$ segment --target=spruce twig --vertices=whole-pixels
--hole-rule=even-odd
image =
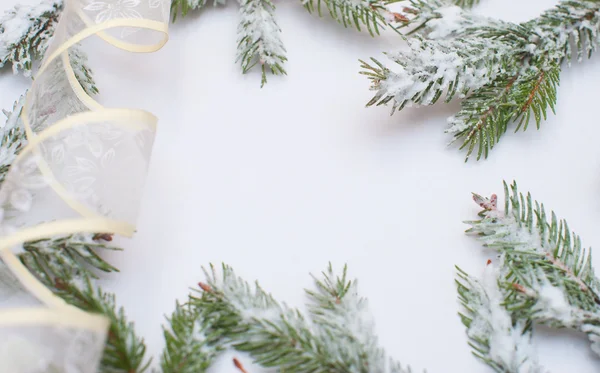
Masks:
[[[285,75],[286,71],[284,70],[283,65],[287,59],[285,55],[286,51],[280,37],[281,31],[275,19],[274,15],[275,7],[271,0],[239,0],[241,20],[238,29],[238,48],[237,59],[241,64],[242,72],[246,73],[252,69],[256,64],[260,65],[262,71],[261,88],[267,82],[266,71],[268,69],[275,75]]]
[[[375,65],[362,62],[363,73],[371,80],[371,88],[377,92],[367,106],[374,105],[391,104],[394,111],[413,105],[432,105],[445,94],[447,102],[457,96],[463,99],[461,110],[449,119],[448,132],[454,136],[454,141],[461,141],[460,149],[466,149],[466,160],[476,151],[477,159],[486,158],[512,123],[516,123],[515,131],[527,129],[532,117],[538,129],[546,118],[548,109],[554,111],[562,62],[576,54],[579,62],[585,55],[589,56],[597,48],[600,28],[600,4],[593,0],[565,0],[531,21],[515,24],[478,16],[442,0],[411,0],[400,15],[407,21],[400,24],[400,28],[407,28],[406,37],[411,47],[410,51],[388,55],[395,66],[389,66],[374,60]],[[469,6],[474,4],[467,1],[459,1],[454,4]]]
[[[321,18],[323,15],[322,7],[324,7],[331,17],[333,19],[347,28],[350,27],[356,28],[360,32],[364,26],[372,36],[379,35],[381,30],[384,29],[387,23],[386,16],[392,15],[386,6],[399,0],[361,0],[357,1],[349,0],[303,0],[302,2],[309,13],[317,13]]]
[[[196,307],[190,303],[181,304],[177,303],[176,308],[168,320],[168,326],[163,328],[166,346],[162,355],[161,364],[163,373],[202,373],[209,369],[220,352],[225,347],[220,333],[211,330],[211,325],[206,310]]]
[[[141,373],[147,370],[151,361],[145,358],[146,348],[144,340],[135,334],[134,324],[128,321],[123,308],[117,308],[114,295],[103,291],[100,287],[94,287],[88,277],[83,277],[82,285],[78,285],[74,280],[55,278],[53,283],[45,283],[53,292],[69,303],[85,311],[106,316],[110,321],[110,327],[107,341],[100,367],[100,372],[111,373]]]
[[[568,224],[563,220],[559,220],[553,212],[548,214],[543,205],[533,200],[530,194],[524,195],[518,192],[516,182],[509,186],[505,183],[505,203],[504,210],[499,210],[495,202],[475,194],[474,199],[484,208],[480,214],[481,220],[467,222],[472,227],[466,232],[478,236],[485,246],[500,252],[500,273],[496,279],[503,290],[503,307],[510,311],[512,318],[526,320],[530,323],[537,322],[560,328],[571,328],[587,333],[592,344],[592,349],[600,355],[600,283],[594,273],[591,262],[591,250],[583,248],[579,236],[569,230]]]
[[[172,21],[175,22],[179,13],[183,18],[191,11],[197,10],[201,9],[205,7],[209,0],[172,0],[171,5],[171,9]],[[213,6],[224,5],[226,2],[226,0],[213,0]]]
[[[532,339],[531,324],[527,318],[516,318],[504,307],[504,300],[506,296],[506,290],[498,286],[498,277],[503,276],[489,263],[481,281],[475,280],[457,266],[457,277],[456,284],[463,310],[459,315],[467,330],[467,334],[473,355],[499,373],[510,372],[537,373],[543,372],[532,345]]]
[[[0,68],[6,64],[12,64],[15,74],[21,69],[27,77],[30,75],[33,61],[42,57],[47,45],[48,40],[53,36],[55,24],[58,20],[62,6],[62,0],[42,0],[41,4],[34,6],[20,5],[11,10],[7,11],[0,19]],[[29,23],[29,27],[22,26]]]
[[[379,372],[410,373],[410,368],[404,369],[397,363],[388,361],[383,351],[377,346],[372,324],[365,309],[367,301],[357,296],[355,282],[346,280],[345,270],[341,278],[335,275],[330,266],[321,279],[316,279],[316,290],[307,291],[309,298],[310,319],[306,318],[300,311],[281,304],[257,285],[253,287],[236,275],[230,267],[223,265],[221,273],[211,266],[210,272],[206,272],[208,282],[200,284],[199,294],[190,298],[190,303],[199,310],[203,310],[206,318],[210,320],[207,331],[220,333],[234,349],[249,353],[257,363],[265,367],[276,367],[282,371],[293,373],[323,372]]]

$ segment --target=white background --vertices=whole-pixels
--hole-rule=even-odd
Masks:
[[[402,40],[391,31],[378,39],[340,26],[328,18],[308,14],[298,1],[277,2],[277,16],[288,52],[287,77],[269,77],[269,83],[261,90],[259,71],[243,76],[235,63],[237,16],[236,4],[195,14],[171,26],[170,40],[163,50],[150,55],[131,55],[93,41],[88,48],[104,102],[114,106],[144,108],[161,118],[137,231],[134,239],[120,242],[127,250],[108,257],[123,272],[106,277],[105,288],[115,292],[146,341],[156,366],[163,343],[160,325],[172,310],[176,299],[184,300],[189,288],[203,279],[201,265],[226,262],[248,281],[257,280],[277,298],[294,306],[303,306],[303,288],[311,286],[310,273],[318,274],[331,261],[338,270],[347,262],[351,276],[359,278],[361,292],[369,298],[382,345],[399,361],[430,373],[490,372],[471,355],[457,312],[459,308],[454,283],[455,263],[477,276],[493,253],[485,252],[476,240],[465,235],[462,221],[475,218],[478,210],[469,192],[502,194],[502,180],[517,180],[520,187],[568,220],[587,246],[600,245],[600,160],[597,88],[600,83],[599,57],[563,70],[556,114],[543,123],[542,130],[506,135],[486,161],[464,163],[464,153],[448,146],[445,118],[459,109],[459,102],[403,111],[390,116],[388,108],[364,108],[371,95],[368,80],[359,74],[359,61],[404,46]],[[599,359],[594,357],[584,336],[574,333],[556,333],[541,329],[535,334],[543,363],[551,372],[598,372]],[[525,21],[556,2],[551,0],[484,0],[477,12],[511,21]],[[0,106],[8,109],[29,84],[28,79],[3,72],[0,78]],[[212,371],[237,373],[228,356]],[[14,0],[3,0],[0,9],[10,7]],[[593,261],[599,268],[600,256]]]

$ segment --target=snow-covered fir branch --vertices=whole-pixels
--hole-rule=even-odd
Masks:
[[[332,343],[331,348],[338,351],[334,352],[340,356],[352,366],[377,367],[378,371],[383,372],[382,368],[386,366],[386,359],[385,352],[378,345],[374,321],[369,311],[367,300],[359,295],[357,281],[348,281],[347,276],[347,268],[344,267],[341,277],[336,276],[330,263],[326,271],[322,275],[322,280],[314,276],[315,290],[307,290],[309,316],[315,327],[315,331],[324,339],[333,337],[339,341],[347,341],[351,343]]]
[[[62,9],[62,0],[43,0],[40,4],[33,6],[19,5],[5,13],[0,19],[0,67],[11,64],[14,73],[22,72],[26,76],[31,76],[34,61],[41,59],[53,34]],[[98,90],[94,81],[91,68],[87,65],[87,57],[77,44],[69,49],[69,59],[76,77],[86,92],[90,95],[97,94]]]
[[[266,69],[269,68],[274,75],[279,75],[286,74],[283,65],[287,58],[285,57],[286,51],[281,38],[281,30],[277,24],[274,15],[275,7],[270,0],[239,0],[240,4],[240,14],[241,18],[238,30],[238,49],[237,60],[240,61],[243,73],[246,73],[257,64],[261,65],[262,72],[261,87],[267,82],[266,74]]]
[[[12,111],[2,110],[6,117],[6,121],[3,126],[0,127],[0,182],[4,181],[11,164],[13,163],[18,153],[27,143],[24,127],[20,118],[21,113],[25,100],[25,95],[23,95],[13,105]]]
[[[243,73],[247,72],[255,66],[259,65],[262,71],[261,87],[266,83],[266,73],[269,69],[274,75],[282,75],[286,74],[283,64],[287,61],[285,47],[281,39],[281,30],[274,16],[275,6],[271,0],[239,0],[241,20],[238,29],[238,44],[237,59],[241,64]],[[335,20],[346,27],[353,27],[360,31],[365,29],[372,35],[377,35],[390,23],[402,22],[404,17],[398,13],[393,13],[388,9],[388,5],[401,0],[300,0],[302,5],[311,13],[316,13],[321,17],[325,11]],[[190,11],[204,8],[210,0],[172,0],[171,9],[173,20],[179,15],[186,16]],[[225,4],[225,0],[212,0],[213,5]],[[471,3],[475,0],[456,0],[462,2]]]
[[[43,277],[49,280],[53,278],[78,278],[84,276],[93,278],[97,277],[92,270],[93,269],[105,272],[114,272],[118,270],[102,258],[98,252],[109,250],[121,250],[108,244],[112,240],[112,236],[108,234],[85,234],[81,233],[47,239],[42,239],[35,241],[30,241],[23,244],[22,250],[19,256],[22,262],[39,277]]]
[[[597,46],[599,41],[600,15],[600,6],[596,0],[563,0],[556,7],[545,12],[537,19],[526,24],[533,29],[534,33],[531,38],[533,53],[536,58],[555,60],[561,60],[565,58],[570,61],[574,53],[578,56],[576,60],[581,61],[584,55],[590,56]],[[573,44],[576,50],[571,49]]]
[[[198,10],[205,7],[210,0],[172,0],[171,5],[171,14],[173,22],[176,20],[178,15],[181,14],[182,17],[184,17],[191,11]],[[221,5],[225,5],[226,0],[213,0],[212,2],[213,6]]]
[[[532,114],[536,125],[539,130],[542,120],[546,120],[548,108],[554,113],[561,66],[555,63],[544,69],[529,68],[520,73],[504,74],[478,89],[473,91],[462,101],[460,111],[448,119],[450,127],[445,131],[453,135],[452,142],[461,141],[460,149],[466,149],[467,158],[476,150],[477,160],[488,156],[491,149],[497,144],[501,137],[508,129],[510,124],[516,122],[516,132],[520,129],[527,130]]]
[[[225,347],[220,333],[210,329],[210,320],[207,316],[207,310],[196,307],[189,302],[184,304],[177,303],[174,311],[168,320],[168,326],[164,328],[165,348],[161,360],[162,373],[203,373],[211,367],[215,359]]]
[[[203,320],[207,320],[207,328],[196,334],[203,338],[219,333],[233,349],[249,353],[257,363],[265,367],[275,367],[283,371],[293,373],[323,372],[400,373],[411,373],[410,368],[404,368],[399,364],[389,360],[377,345],[372,322],[366,310],[366,301],[358,295],[355,282],[346,280],[345,270],[341,278],[336,277],[331,268],[326,271],[322,279],[316,279],[316,290],[308,291],[310,316],[308,320],[300,311],[279,303],[257,285],[253,287],[236,275],[230,267],[224,265],[220,272],[213,266],[207,276],[207,283],[200,283],[199,295],[190,297],[190,304],[197,310],[202,310]]]
[[[93,76],[93,72],[87,64],[88,58],[79,45],[75,45],[69,49],[69,60],[72,68],[75,74],[75,77],[87,94],[91,96],[99,93],[99,91],[94,80]]]
[[[482,38],[438,40],[429,40],[419,36],[407,39],[409,50],[386,55],[388,58],[397,64],[399,68],[395,72],[373,58],[374,66],[362,61],[363,74],[368,76],[372,81],[372,88],[378,92],[366,106],[392,103],[392,111],[413,105],[431,105],[445,94],[445,100],[449,101],[456,95],[463,98],[472,90],[478,89],[495,80],[497,76],[508,70],[516,70],[507,57],[512,51],[510,46],[501,42],[490,42]]]
[[[510,187],[505,183],[505,204],[503,210],[498,209],[496,196],[489,199],[474,194],[474,199],[483,209],[480,220],[467,222],[472,226],[467,232],[478,236],[485,246],[498,251],[501,267],[497,280],[505,293],[503,303],[505,307],[511,311],[513,318],[521,318],[555,327],[576,329],[588,334],[593,350],[600,354],[600,283],[593,272],[590,250],[582,247],[580,238],[570,231],[566,221],[558,219],[554,213],[548,214],[542,205],[532,199],[530,194],[524,195],[519,193],[514,182]]]
[[[600,3],[594,0],[563,0],[554,8],[545,12],[538,18],[519,24],[514,24],[477,16],[457,6],[451,0],[412,0],[402,11],[400,27],[404,28],[410,45],[418,44],[419,48],[411,47],[409,51],[391,54],[392,66],[376,62],[374,66],[363,63],[363,73],[370,78],[375,95],[368,105],[391,103],[393,110],[400,110],[410,104],[431,105],[446,91],[447,98],[455,97],[451,78],[459,85],[471,71],[465,69],[465,61],[456,58],[463,51],[468,51],[472,61],[467,66],[479,66],[489,70],[475,71],[485,74],[482,83],[474,86],[465,85],[471,92],[465,90],[461,110],[450,118],[448,132],[454,136],[454,141],[461,141],[461,149],[466,149],[467,160],[472,153],[477,153],[477,159],[488,156],[489,152],[512,123],[517,123],[515,130],[526,129],[532,117],[539,128],[549,109],[554,110],[557,89],[562,61],[577,53],[578,61],[597,48],[600,25]],[[424,61],[430,62],[422,68],[418,68]]]
[[[322,5],[333,19],[347,27],[354,27],[361,32],[361,25],[367,29],[371,35],[378,35],[381,29],[384,29],[388,21],[395,21],[394,14],[388,10],[387,6],[400,0],[305,0],[301,0],[307,10],[311,13],[317,12],[320,17],[323,14]]]
[[[36,6],[18,5],[13,9],[6,12],[0,19],[0,67],[6,64],[12,64],[13,70],[16,74],[20,69],[28,77],[31,73],[32,65],[34,60],[41,58],[46,48],[48,40],[53,36],[55,24],[58,20],[62,6],[62,0],[44,0]]]
[[[89,277],[85,276],[79,280],[56,278],[53,282],[45,284],[55,293],[67,302],[87,312],[103,315],[109,319],[110,325],[106,344],[100,365],[100,372],[123,373],[141,373],[147,370],[150,364],[150,360],[146,358],[146,348],[144,340],[135,331],[134,324],[127,319],[124,309],[117,306],[114,295],[106,292],[99,287],[93,284]]]
[[[515,318],[504,306],[506,291],[498,286],[498,281],[503,275],[498,267],[489,263],[483,274],[481,281],[476,280],[460,269],[458,269],[457,287],[460,301],[464,309],[460,316],[463,323],[467,328],[467,335],[475,356],[498,372],[525,373],[542,373],[543,371],[537,360],[537,355],[531,340],[531,326],[526,318]]]

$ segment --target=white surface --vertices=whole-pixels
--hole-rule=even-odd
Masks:
[[[475,218],[478,208],[471,200],[470,192],[502,194],[502,180],[517,180],[521,188],[568,220],[587,246],[600,244],[600,151],[598,144],[597,88],[600,81],[599,56],[563,71],[556,116],[551,116],[538,131],[506,135],[486,161],[463,163],[464,153],[446,146],[445,119],[459,108],[458,102],[429,109],[409,109],[390,117],[388,108],[363,108],[371,96],[366,78],[358,74],[358,61],[404,44],[393,32],[377,39],[346,29],[328,19],[310,15],[296,2],[278,2],[277,15],[288,51],[287,78],[269,76],[269,83],[261,90],[259,72],[242,76],[235,62],[237,6],[203,11],[171,26],[171,40],[163,50],[151,55],[129,55],[94,41],[91,54],[104,102],[117,106],[146,108],[161,118],[136,238],[122,243],[127,251],[109,257],[123,272],[106,278],[106,287],[114,291],[146,340],[156,363],[163,344],[160,326],[178,298],[183,300],[189,288],[202,279],[201,266],[225,261],[251,282],[256,279],[277,298],[299,307],[303,301],[303,288],[311,285],[310,273],[318,273],[331,261],[338,269],[348,262],[350,274],[359,278],[361,291],[367,296],[376,319],[381,343],[391,355],[419,372],[426,368],[431,373],[491,372],[471,355],[459,317],[454,280],[455,263],[477,276],[489,257],[475,240],[464,235],[464,220]],[[593,356],[583,335],[537,332],[542,363],[552,372],[597,372],[600,361]],[[553,5],[555,1],[484,0],[478,12],[520,22]],[[29,83],[24,78],[1,74],[0,106],[7,109]],[[237,372],[229,360],[224,360],[213,372]],[[593,262],[600,268],[600,255]]]

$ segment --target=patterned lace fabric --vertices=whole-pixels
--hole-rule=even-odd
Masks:
[[[98,366],[101,359],[105,341],[105,333],[59,326],[35,326],[19,325],[21,326],[0,327],[0,363],[0,373],[94,373],[98,371]]]
[[[102,354],[109,322],[102,316],[88,314],[62,301],[41,284],[20,262],[16,254],[23,242],[57,235],[83,232],[131,235],[135,230],[135,223],[155,134],[156,117],[142,110],[106,108],[89,96],[78,81],[68,52],[87,37],[98,37],[114,47],[133,52],[152,52],[161,48],[167,40],[170,0],[65,0],[63,12],[26,100],[21,116],[27,137],[27,144],[13,162],[0,188],[0,373],[92,373],[97,371]]]
[[[0,312],[5,310],[23,308],[42,307],[42,303],[29,293],[14,275],[10,271],[6,265],[0,259]],[[3,339],[3,334],[0,332],[0,340]]]

